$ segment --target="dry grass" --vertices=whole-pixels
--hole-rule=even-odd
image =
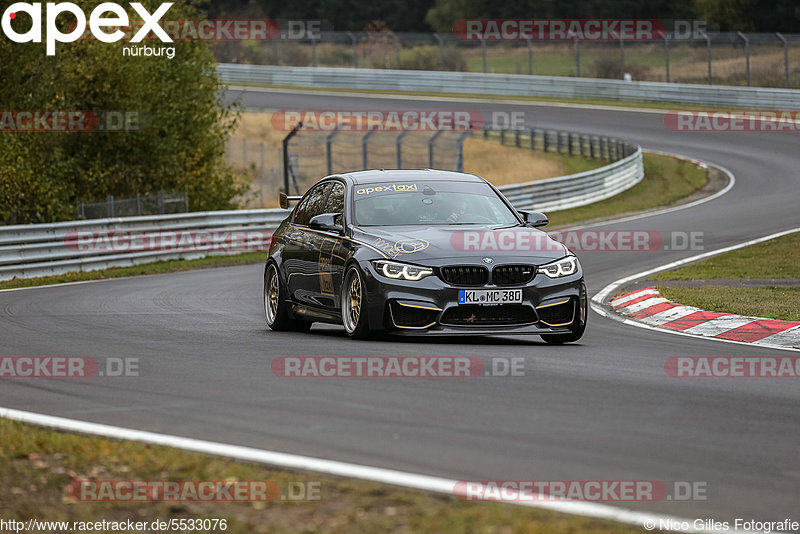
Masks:
[[[550,154],[545,154],[515,147],[503,146],[496,141],[472,137],[465,140],[464,145],[464,170],[469,173],[473,173],[486,178],[496,185],[503,185],[531,181],[568,174],[566,167],[560,157]]]

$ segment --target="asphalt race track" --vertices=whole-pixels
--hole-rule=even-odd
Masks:
[[[789,355],[793,353],[667,334],[626,326],[591,312],[587,333],[579,344],[553,348],[533,338],[440,339],[433,341],[353,342],[337,327],[315,326],[309,334],[273,333],[264,326],[261,265],[206,270],[0,293],[0,337],[3,355],[140,358],[140,377],[3,381],[0,385],[0,406],[108,424],[459,479],[568,480],[646,480],[706,482],[708,499],[629,504],[625,507],[692,518],[781,520],[800,510],[800,389],[793,379],[674,379],[665,374],[664,361],[671,356]],[[408,101],[366,97],[311,95],[289,92],[249,92],[241,98],[247,107],[283,109],[469,109],[484,111],[525,111],[527,125],[625,137],[648,148],[674,152],[723,165],[736,175],[736,185],[727,195],[692,208],[602,227],[609,228],[703,233],[707,251],[800,225],[798,136],[791,133],[679,133],[666,130],[661,114],[513,104]],[[525,358],[525,376],[461,379],[282,379],[271,374],[270,361],[284,355],[376,356],[449,355]],[[581,253],[590,295],[616,279],[699,252],[663,251]]]

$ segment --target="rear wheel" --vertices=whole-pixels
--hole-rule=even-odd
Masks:
[[[362,280],[362,276],[357,267],[353,265],[348,268],[345,275],[341,293],[341,311],[343,323],[347,334],[354,339],[367,339],[369,335],[365,289]]]
[[[267,324],[272,330],[279,331],[307,331],[311,326],[311,322],[290,318],[288,310],[289,306],[285,297],[285,291],[274,263],[270,263],[265,271],[264,284],[264,293],[265,315]]]

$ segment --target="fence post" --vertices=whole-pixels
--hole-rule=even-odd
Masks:
[[[665,60],[666,78],[666,82],[669,83],[670,81],[670,60],[669,39],[669,35],[665,33],[664,38]]]
[[[584,146],[585,136],[583,135],[579,135],[579,147],[580,155],[585,158],[585,151]]]
[[[595,159],[595,151],[594,138],[590,136],[589,141],[590,157],[591,159]]]
[[[533,74],[532,68],[533,64],[533,56],[532,43],[530,39],[526,39],[527,43],[528,51],[528,74],[531,75]]]
[[[372,130],[368,131],[362,138],[362,161],[364,170],[368,169],[368,141],[370,137],[377,131],[377,125]]]
[[[312,35],[311,39],[312,47],[312,66],[314,67],[318,67],[316,40]]]
[[[398,170],[403,168],[402,163],[402,145],[403,139],[409,132],[409,130],[405,130],[397,136],[396,141],[397,166]]]
[[[505,129],[501,129],[499,132],[500,140],[500,144],[503,145],[504,145],[505,139]]]
[[[184,194],[185,212],[188,213],[189,211],[189,205],[188,190],[188,186],[184,186]]]
[[[162,215],[165,213],[164,196],[164,191],[159,189],[158,194],[158,198],[157,196],[158,202],[159,214]]]
[[[574,39],[574,45],[575,67],[576,78],[581,76],[580,69],[580,47],[579,49],[580,42],[576,36]]]
[[[432,33],[433,37],[437,40],[438,46],[438,66],[439,70],[444,70],[443,65],[444,65],[443,56],[443,51],[444,43],[442,37],[436,33]]]
[[[282,141],[283,163],[284,191],[287,196],[290,191],[289,186],[289,157],[288,148],[289,142],[297,133],[304,124],[300,121]]]
[[[429,143],[429,168],[434,169],[434,147],[436,139],[443,133],[443,130],[439,130],[430,138]]]
[[[472,134],[472,131],[468,130],[461,134],[457,140],[456,168],[455,171],[458,172],[464,172],[463,157],[463,143],[466,138]]]
[[[141,195],[137,192],[136,199],[136,214],[137,216],[141,215]]]
[[[108,194],[106,203],[107,205],[107,217],[111,218],[115,216],[114,213],[114,199],[113,195],[109,195]]]
[[[749,88],[751,84],[750,67],[750,41],[741,31],[737,31],[737,35],[744,40],[745,44],[746,66],[746,73],[747,85]]]
[[[573,135],[571,132],[567,134],[568,136],[568,153],[571,157],[573,154]]]
[[[530,129],[530,150],[534,151],[535,149],[535,129],[531,128],[533,129]]]
[[[776,33],[777,37],[783,42],[784,48],[784,54],[785,76],[785,87],[789,89],[789,65],[788,52],[789,52],[787,39],[780,33]]]
[[[562,151],[561,147],[562,143],[561,140],[562,136],[560,131],[556,131],[556,153],[560,155]]]
[[[548,139],[548,134],[547,130],[543,130],[543,136],[542,134],[543,144],[543,152],[546,153],[548,152],[548,144],[549,146]]]
[[[345,33],[350,37],[352,44],[352,56],[353,68],[358,68],[358,57],[357,40],[355,36],[350,30]]]
[[[334,138],[339,132],[338,130],[335,130],[326,137],[326,152],[327,174],[329,175],[333,174],[332,167],[332,142]]]
[[[520,134],[519,130],[515,130],[515,147],[518,148],[520,147]]]
[[[702,32],[707,44],[707,53],[708,85],[713,85],[712,74],[712,45],[710,36],[706,33]]]
[[[260,143],[260,176],[262,177],[264,176],[265,168],[264,170],[265,164],[265,147],[264,142]]]

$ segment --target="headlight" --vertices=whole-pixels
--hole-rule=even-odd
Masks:
[[[568,256],[561,259],[538,267],[538,272],[542,273],[551,278],[556,278],[568,276],[575,274],[578,269],[578,259],[574,256]]]
[[[433,274],[433,270],[429,268],[411,265],[397,262],[381,260],[377,260],[372,262],[377,271],[382,275],[391,279],[398,279],[410,281],[417,281],[425,277]]]

